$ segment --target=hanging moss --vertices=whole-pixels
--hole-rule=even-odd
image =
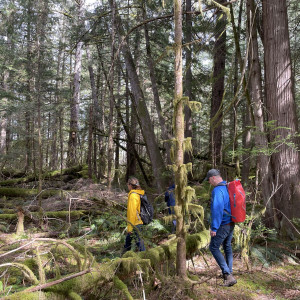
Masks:
[[[202,108],[202,103],[197,101],[190,101],[189,100],[188,105],[192,112],[200,112]],[[202,5],[201,7],[199,3],[199,8],[200,6],[202,11]]]
[[[128,288],[123,281],[122,281],[116,276],[114,276],[113,281],[115,287],[124,293],[124,294],[128,300],[133,300],[133,298],[130,293],[129,294]]]
[[[208,4],[210,5],[214,4],[214,5],[222,10],[226,15],[228,21],[229,23],[231,19],[230,10],[230,9],[213,0],[207,0]]]
[[[204,208],[200,205],[195,204],[191,203],[189,203],[188,206],[188,210],[190,213],[192,215],[200,221],[203,231],[205,229],[204,220]]]
[[[162,220],[164,224],[171,224],[174,219],[175,219],[175,215],[169,215],[162,217],[161,221]]]
[[[141,256],[146,252],[139,252],[139,256],[122,258],[118,260],[114,261],[114,265],[117,270],[118,274],[128,276],[128,275],[133,273],[134,272],[138,269],[138,265],[144,272],[148,273],[148,269],[150,266],[150,259],[146,259],[139,257]]]
[[[185,137],[183,144],[183,151],[192,154],[192,148],[193,150],[192,143],[192,138],[190,137],[186,138]]]

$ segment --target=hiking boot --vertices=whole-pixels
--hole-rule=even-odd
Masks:
[[[237,281],[233,276],[232,274],[224,274],[224,285],[222,285],[228,287],[232,286],[237,283]]]

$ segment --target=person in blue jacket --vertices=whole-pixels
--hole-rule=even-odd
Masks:
[[[211,198],[211,223],[210,230],[211,240],[209,248],[211,252],[222,271],[224,282],[224,286],[231,286],[237,283],[237,280],[233,277],[232,272],[233,256],[231,244],[234,228],[234,224],[231,220],[231,212],[229,196],[226,183],[222,178],[219,170],[215,169],[209,170],[205,179],[214,187]],[[225,255],[224,257],[220,250],[220,249],[222,243]]]
[[[174,183],[170,183],[172,184],[170,185],[165,193],[165,201],[167,205],[168,209],[168,211],[169,215],[173,215],[175,214],[174,209],[175,204],[176,206],[175,195],[175,185]],[[176,220],[173,220],[172,223],[172,233],[176,232]]]

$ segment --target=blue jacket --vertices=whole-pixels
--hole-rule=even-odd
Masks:
[[[171,206],[175,206],[176,202],[175,204],[175,194],[174,196],[175,188],[175,184],[172,184],[165,193],[165,201],[167,202],[167,206],[169,207]]]
[[[221,225],[225,225],[231,222],[231,212],[229,196],[227,188],[225,185],[219,185],[215,187],[214,188],[212,192],[211,203],[211,230],[215,232],[218,230]],[[226,181],[223,181],[219,184],[226,184]]]

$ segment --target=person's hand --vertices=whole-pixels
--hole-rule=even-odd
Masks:
[[[210,233],[211,237],[212,237],[216,236],[216,232],[215,232],[211,230],[210,229]]]

